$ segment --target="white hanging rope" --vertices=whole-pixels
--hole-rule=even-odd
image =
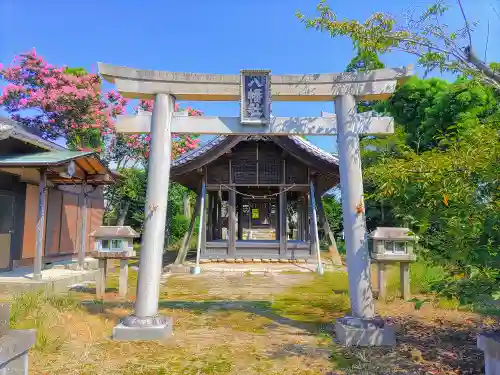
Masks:
[[[224,187],[229,190],[235,192],[235,193],[246,197],[253,198],[268,198],[276,196],[278,196],[285,193],[294,187],[295,187],[296,184],[292,184],[292,185],[279,192],[271,194],[261,195],[257,195],[244,193],[232,188],[229,186],[222,184],[221,183],[219,191],[221,191],[221,188]]]

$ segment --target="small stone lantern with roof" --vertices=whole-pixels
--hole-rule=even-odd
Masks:
[[[96,284],[96,292],[97,298],[103,298],[105,291],[108,262],[111,259],[120,259],[119,296],[125,298],[128,290],[128,262],[131,257],[135,257],[136,253],[133,249],[133,239],[139,237],[139,234],[129,226],[101,226],[90,234],[90,237],[94,238],[94,252],[90,255],[99,260],[99,268],[100,272]]]
[[[139,237],[139,234],[129,226],[101,226],[89,235],[94,238],[94,252],[101,253],[118,253],[123,254],[124,252],[126,256],[135,256],[135,252],[133,249],[133,239]]]
[[[371,258],[373,262],[377,263],[379,298],[386,298],[386,272],[388,264],[400,263],[400,285],[402,297],[406,300],[410,298],[410,286],[409,263],[416,261],[416,256],[414,253],[418,238],[407,228],[378,227],[369,234],[370,242],[369,241]]]

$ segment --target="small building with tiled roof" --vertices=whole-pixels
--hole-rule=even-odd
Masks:
[[[311,201],[311,184],[315,192],[320,220],[324,219],[320,196],[339,183],[338,158],[298,136],[218,136],[196,149],[184,154],[172,162],[171,179],[198,193],[202,190],[203,184],[207,194],[207,202],[204,216],[202,234],[201,259],[307,259],[314,255],[314,225],[310,224]]]
[[[70,151],[58,144],[45,139],[36,131],[8,118],[0,117],[0,208],[0,271],[8,271],[19,266],[28,266],[35,265],[35,278],[45,263],[76,258],[78,253],[82,253],[80,258],[91,251],[89,234],[101,225],[104,212],[104,202],[102,186],[114,182],[115,177],[95,153]],[[43,224],[41,240],[37,240],[37,223],[41,216]],[[41,191],[44,191],[43,200],[43,212],[39,211]],[[82,186],[86,187],[84,195]]]

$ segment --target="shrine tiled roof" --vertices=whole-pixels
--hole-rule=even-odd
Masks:
[[[182,155],[173,161],[172,166],[176,167],[180,166],[200,157],[208,152],[221,145],[232,138],[236,141],[235,143],[251,138],[253,136],[223,136],[221,135],[214,138],[197,148]],[[305,151],[313,156],[333,165],[338,165],[338,157],[325,151],[322,149],[314,145],[300,136],[291,135],[287,137],[299,148]]]
[[[216,136],[216,137],[196,148],[188,152],[183,154],[176,159],[172,163],[172,167],[180,166],[199,157],[203,155],[214,148],[222,144],[227,138],[227,136]]]
[[[290,139],[299,147],[305,151],[329,163],[333,164],[338,165],[339,161],[338,157],[336,155],[329,153],[318,147],[314,145],[305,139],[301,137],[293,135],[288,137]]]

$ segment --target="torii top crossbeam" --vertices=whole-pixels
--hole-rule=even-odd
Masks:
[[[107,81],[114,84],[122,95],[129,98],[152,99],[156,93],[167,93],[175,96],[177,100],[216,101],[240,101],[240,89],[241,79],[240,75],[220,74],[205,74],[134,69],[134,68],[98,63],[98,69],[101,76]],[[283,75],[271,75],[271,96],[273,101],[330,101],[336,96],[349,94],[355,96],[360,100],[378,100],[388,98],[394,91],[397,83],[412,75],[412,66],[399,68],[374,70],[366,73],[338,73]]]
[[[330,135],[337,134],[336,116],[292,118],[286,117],[271,117],[270,112],[270,101],[331,101],[343,95],[353,95],[357,100],[383,99],[389,97],[394,91],[398,82],[406,79],[411,73],[412,67],[376,70],[364,73],[314,74],[292,75],[270,75],[269,71],[258,70],[251,72],[264,80],[257,88],[261,109],[259,118],[249,119],[248,123],[261,122],[268,126],[252,127],[251,134],[283,135],[289,134],[304,135]],[[244,70],[241,75],[178,73],[161,71],[141,70],[98,63],[99,71],[103,78],[116,85],[117,89],[125,96],[131,98],[152,99],[159,93],[172,95],[178,100],[223,101],[238,101],[248,104],[247,92],[243,88],[254,81],[245,81],[246,76],[253,80],[253,75],[246,75]],[[244,113],[249,107],[244,103],[240,117],[194,117],[173,116],[171,131],[178,134],[192,133],[201,134],[226,134],[231,135],[248,134],[249,128],[244,120]],[[388,117],[374,117],[369,113],[356,115],[356,133],[361,134],[389,134],[393,132],[393,120]],[[150,131],[151,117],[146,112],[136,116],[124,115],[118,116],[116,130],[122,133],[144,133]]]

